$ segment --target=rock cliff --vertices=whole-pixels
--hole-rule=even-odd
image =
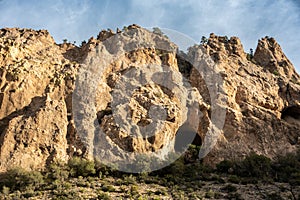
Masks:
[[[272,158],[277,155],[296,150],[300,143],[300,78],[274,38],[265,37],[260,40],[253,57],[248,58],[238,37],[227,38],[211,34],[206,44],[191,47],[188,53],[178,52],[177,46],[169,41],[165,36],[154,34],[136,25],[132,25],[121,32],[101,31],[96,39],[92,38],[78,47],[69,43],[57,44],[46,30],[37,31],[29,29],[5,28],[0,31],[0,172],[14,166],[20,166],[27,169],[41,169],[55,160],[67,161],[71,156],[76,155],[90,157],[96,150],[98,154],[108,153],[113,143],[118,151],[147,153],[161,151],[160,155],[185,140],[198,144],[206,145],[208,140],[215,137],[216,143],[208,152],[203,152],[205,162],[213,164],[225,158],[238,159],[252,151]],[[90,134],[85,128],[93,123],[93,119],[106,135],[90,140]],[[79,122],[81,108],[87,115],[91,109],[95,114],[89,117],[89,121],[80,121],[84,125],[90,123],[82,128]],[[86,83],[85,75],[98,81],[92,86]],[[198,60],[194,57],[201,51],[206,59]],[[195,66],[203,61],[206,67],[199,71]],[[211,73],[212,68],[219,73],[215,78]],[[93,148],[103,145],[101,152]],[[218,90],[218,96],[213,94],[214,89]],[[220,85],[215,88],[210,86],[216,83]],[[105,136],[108,143],[102,145]],[[81,73],[88,68],[89,74]],[[217,127],[213,131],[209,132],[210,127]],[[105,64],[105,68],[94,67]],[[221,133],[216,135],[212,134],[217,130]],[[76,87],[79,83],[83,88]]]

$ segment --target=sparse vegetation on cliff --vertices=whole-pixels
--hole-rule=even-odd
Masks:
[[[251,187],[255,186],[259,187],[268,186],[270,190],[261,196],[255,196],[261,198],[267,197],[270,199],[274,198],[297,197],[297,192],[300,192],[300,151],[296,154],[288,154],[273,161],[263,156],[252,153],[242,160],[234,162],[225,160],[219,163],[215,169],[206,166],[197,161],[187,164],[183,156],[169,166],[157,171],[152,172],[148,174],[130,174],[118,172],[99,164],[76,157],[72,158],[68,164],[51,164],[47,170],[42,172],[34,171],[30,172],[19,168],[13,169],[1,175],[0,184],[3,196],[9,198],[26,198],[31,197],[60,199],[81,198],[95,199],[99,198],[104,199],[126,198],[139,199],[159,199],[169,197],[176,198],[229,198],[244,199],[246,194],[252,190]],[[193,154],[194,148],[190,148],[188,154]],[[277,188],[278,192],[272,191]]]

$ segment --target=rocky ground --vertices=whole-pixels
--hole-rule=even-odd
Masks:
[[[77,157],[72,158],[67,165],[62,163],[52,164],[43,172],[35,171],[27,171],[21,168],[17,168],[10,170],[6,173],[0,175],[0,187],[2,187],[0,199],[242,199],[267,199],[271,200],[290,199],[295,200],[300,198],[300,151],[297,155],[291,154],[284,157],[280,157],[277,161],[272,161],[266,157],[255,154],[248,155],[243,161],[232,162],[227,160],[220,163],[214,168],[205,165],[196,160],[187,160],[194,151],[190,148],[187,154],[168,166],[162,169],[148,173],[133,174],[121,172],[117,170],[110,168],[98,162],[93,162]],[[147,162],[141,164],[146,167]]]
[[[268,199],[272,200],[289,199],[299,199],[300,191],[300,186],[295,186],[285,183],[272,182],[248,180],[241,180],[235,176],[217,175],[219,174],[207,174],[206,179],[196,177],[186,178],[178,178],[174,175],[163,178],[156,176],[144,176],[124,175],[121,177],[112,177],[108,175],[102,175],[102,178],[92,177],[86,177],[72,178],[63,182],[54,182],[49,185],[43,185],[39,188],[33,189],[29,188],[22,191],[16,191],[9,193],[3,189],[0,199],[88,199],[174,199],[246,199]],[[251,181],[255,183],[246,183]]]

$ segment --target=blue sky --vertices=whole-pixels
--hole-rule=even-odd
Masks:
[[[22,27],[37,29],[48,29],[58,44],[61,43],[64,38],[79,43],[84,40],[88,40],[92,36],[96,36],[100,30],[109,28],[114,29],[135,23],[145,27],[159,27],[173,29],[185,34],[199,42],[202,35],[207,36],[212,32],[218,35],[237,36],[241,39],[246,52],[251,48],[256,48],[257,40],[267,35],[272,36],[278,41],[286,54],[296,67],[298,72],[300,72],[300,5],[299,0],[190,0],[100,0],[29,0],[25,1],[21,0],[0,0],[0,27]]]

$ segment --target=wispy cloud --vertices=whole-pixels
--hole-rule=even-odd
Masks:
[[[300,31],[300,3],[296,0],[264,0],[260,1],[254,0],[229,0],[225,1],[213,0],[187,0],[183,1],[179,0],[153,0],[149,1],[131,0],[127,1],[119,0],[105,0],[101,1],[85,0],[47,0],[43,1],[33,0],[26,1],[16,0],[4,0],[0,2],[0,27],[28,27],[37,29],[44,28],[49,30],[57,42],[61,42],[65,37],[70,40],[79,42],[97,34],[101,28],[114,28],[135,23],[148,27],[157,26],[177,30],[193,38],[194,40],[199,42],[202,35],[208,36],[212,32],[221,35],[233,36],[234,35],[240,37],[247,52],[249,48],[255,48],[258,39],[267,35],[275,37],[281,45],[287,55],[300,72],[300,58],[299,53],[300,39],[296,39]]]
[[[285,52],[300,72],[300,58],[299,53],[300,39],[297,39],[300,29],[300,18],[299,5],[296,4],[296,1],[286,0],[279,0],[275,1],[271,0],[256,1],[250,0],[230,0],[226,1],[210,0],[187,0],[185,1],[175,0],[170,3],[166,1],[155,0],[143,5],[143,1],[136,0],[132,0],[132,8],[139,8],[139,12],[142,13],[141,18],[133,12],[129,15],[128,22],[131,19],[137,19],[138,23],[148,25],[146,26],[155,25],[174,29],[184,33],[199,41],[202,35],[208,36],[212,32],[221,35],[233,36],[234,35],[240,37],[247,52],[250,48],[255,48],[257,44],[257,40],[267,35],[275,37],[281,45]]]

